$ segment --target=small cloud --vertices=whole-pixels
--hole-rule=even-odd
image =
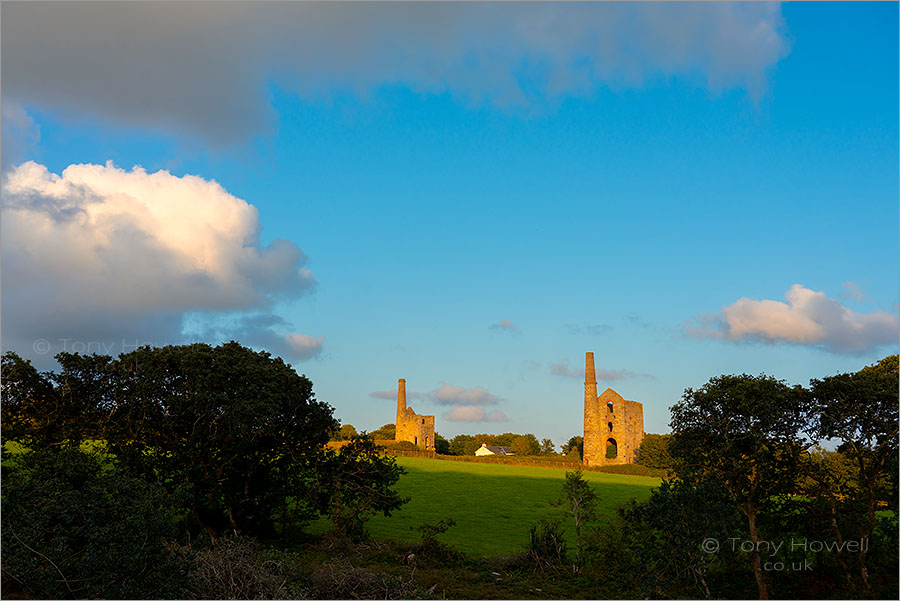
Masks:
[[[787,302],[742,298],[723,308],[719,314],[705,314],[684,325],[685,332],[690,336],[701,338],[717,338],[729,341],[757,340],[773,344],[782,343],[820,347],[834,353],[862,353],[886,344],[896,344],[900,320],[897,315],[882,311],[866,314],[855,313],[835,300],[827,297],[825,293],[808,289],[795,283],[786,293]]]
[[[618,380],[626,378],[654,378],[651,375],[642,373],[635,372],[625,369],[612,370],[602,369],[595,369],[595,374],[598,380],[607,381]],[[568,360],[564,360],[558,363],[549,363],[548,367],[551,374],[574,379],[584,379],[584,370],[570,368]]]
[[[325,338],[323,337],[313,337],[308,335],[292,333],[283,336],[289,348],[293,351],[293,355],[300,360],[308,359],[316,356],[321,353]]]
[[[872,298],[865,294],[857,283],[850,281],[848,281],[841,284],[843,291],[839,296],[841,298],[857,301],[858,302],[871,299]]]
[[[584,369],[572,369],[569,365],[568,359],[561,362],[557,363],[549,363],[548,366],[551,374],[574,379],[582,379],[584,376]]]
[[[482,387],[476,387],[467,389],[463,387],[452,385],[442,382],[440,387],[429,393],[428,396],[432,401],[440,405],[487,405],[496,404],[503,401],[503,399],[490,393]]]
[[[519,332],[520,328],[514,323],[509,320],[503,319],[494,324],[488,327],[492,330],[499,330],[511,332]]]
[[[444,414],[443,418],[448,421],[477,422],[503,422],[508,420],[504,413],[498,410],[495,410],[489,413],[483,407],[471,406],[459,406],[455,407],[450,411]]]
[[[612,325],[604,324],[591,324],[583,323],[581,324],[564,324],[564,328],[572,335],[578,335],[601,336],[610,333],[613,329]]]

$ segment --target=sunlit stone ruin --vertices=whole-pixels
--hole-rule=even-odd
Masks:
[[[598,466],[635,463],[636,454],[643,437],[643,408],[641,403],[625,399],[615,391],[608,388],[598,396],[593,352],[587,352],[585,364],[583,462],[586,466]]]
[[[407,441],[430,450],[434,450],[435,430],[435,417],[416,414],[411,407],[407,407],[406,396],[406,379],[398,379],[398,390],[395,441]]]

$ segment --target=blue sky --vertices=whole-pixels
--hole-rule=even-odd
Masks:
[[[3,345],[49,369],[58,349],[126,351],[129,344],[235,340],[279,354],[308,376],[342,421],[370,430],[393,420],[396,380],[405,377],[415,411],[435,415],[439,433],[532,432],[560,444],[582,430],[583,353],[594,351],[601,385],[644,404],[646,432],[666,432],[669,408],[685,391],[721,373],[766,373],[795,383],[863,366],[898,350],[898,5],[893,3],[522,5],[183,5],[69,4],[55,11],[6,3],[3,7]]]

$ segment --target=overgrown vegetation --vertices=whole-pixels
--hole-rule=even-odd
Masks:
[[[13,354],[3,356],[2,576],[5,596],[28,598],[742,598],[896,598],[898,551],[898,372],[896,355],[856,372],[813,380],[807,389],[766,376],[717,376],[698,389],[688,389],[672,410],[672,435],[644,437],[637,465],[614,466],[617,472],[667,473],[667,480],[486,463],[391,457],[349,425],[339,428],[328,405],[315,399],[310,381],[276,358],[232,344],[140,349],[118,358],[59,354],[60,371],[42,374]],[[551,441],[507,433],[488,440],[456,437],[445,444],[519,446],[523,454],[576,465],[582,442],[575,436],[555,455]]]

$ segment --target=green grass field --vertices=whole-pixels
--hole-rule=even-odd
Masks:
[[[437,538],[468,554],[483,556],[512,554],[527,547],[530,527],[541,519],[562,516],[562,509],[550,503],[560,498],[566,470],[548,468],[456,462],[400,457],[397,462],[407,471],[395,488],[401,495],[411,497],[411,501],[389,518],[378,515],[367,524],[368,531],[375,539],[390,539],[411,543],[419,540],[420,533],[411,529],[424,523],[432,523],[451,517],[457,524]],[[584,472],[584,478],[594,486],[600,501],[601,517],[613,515],[615,508],[633,498],[640,500],[649,498],[650,490],[660,484],[659,478],[590,472]],[[321,520],[309,527],[310,532],[320,533],[326,531],[331,525]],[[570,537],[574,542],[574,529],[567,524]]]

